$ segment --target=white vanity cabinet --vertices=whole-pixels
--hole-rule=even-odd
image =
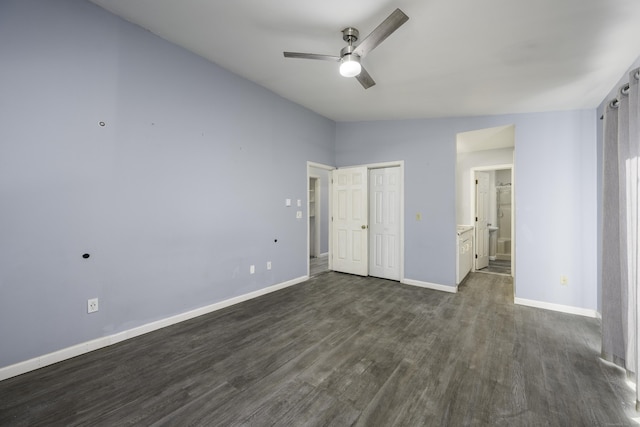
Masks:
[[[473,263],[473,242],[474,230],[473,226],[457,226],[457,249],[456,272],[456,286],[461,283],[471,270]]]

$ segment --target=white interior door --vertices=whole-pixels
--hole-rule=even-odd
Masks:
[[[336,271],[366,276],[368,275],[368,220],[367,167],[355,167],[332,170],[332,177],[333,186],[332,197],[332,269]]]
[[[488,227],[489,209],[489,182],[490,176],[489,172],[484,172],[476,171],[476,200],[475,243],[476,250],[475,269],[479,270],[488,266],[489,262],[489,231]]]
[[[392,280],[400,280],[400,183],[400,167],[390,167],[389,168],[373,169],[369,171],[369,201],[370,205],[369,216],[369,275]]]

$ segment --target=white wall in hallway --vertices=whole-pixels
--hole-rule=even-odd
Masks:
[[[496,165],[513,164],[514,158],[513,156],[514,148],[502,148],[504,149],[487,150],[463,153],[457,153],[456,172],[456,220],[458,224],[467,224],[471,225],[470,220],[473,209],[470,205],[471,188],[470,187],[472,168],[483,167]],[[492,201],[495,202],[495,193]]]

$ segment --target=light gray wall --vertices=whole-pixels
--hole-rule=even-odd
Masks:
[[[456,166],[456,133],[515,123],[516,245],[516,297],[596,310],[596,211],[596,119],[594,110],[575,111],[483,117],[348,123],[338,123],[336,139],[336,163],[340,166],[398,160],[405,160],[405,277],[410,279],[450,286],[455,286]],[[560,286],[560,277],[563,273],[569,277],[569,286]],[[415,219],[415,212],[423,212],[422,222]]]
[[[295,208],[285,208],[285,198],[306,200],[306,161],[333,164],[335,123],[309,111],[114,16],[85,0],[13,0],[0,2],[0,186],[0,320],[0,367],[306,275],[306,222],[295,218]],[[100,298],[100,312],[86,314],[87,298]],[[267,260],[273,261],[273,271],[265,270]],[[255,275],[248,274],[250,264],[257,266]]]

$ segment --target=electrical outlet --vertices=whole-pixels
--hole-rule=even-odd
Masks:
[[[94,299],[89,299],[87,302],[87,313],[91,313],[96,312],[99,310],[99,303],[98,298],[92,298]]]
[[[272,265],[271,261],[267,261],[266,266],[267,270],[271,270],[272,266]]]
[[[560,279],[560,284],[563,285],[568,285],[568,277],[566,275],[562,275]]]
[[[255,265],[251,265],[250,268],[250,274],[254,274],[255,272]]]

